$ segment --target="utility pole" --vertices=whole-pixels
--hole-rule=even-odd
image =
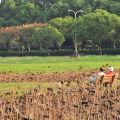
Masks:
[[[79,55],[77,42],[76,40],[77,38],[76,32],[75,31],[74,38],[74,44],[75,50],[73,56],[78,57]],[[70,9],[68,9],[68,12],[73,12],[74,14],[74,19],[78,18],[77,17],[78,12],[79,13],[82,13],[84,11],[82,10],[76,11],[76,12]]]

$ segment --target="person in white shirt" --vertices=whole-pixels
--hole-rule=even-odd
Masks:
[[[103,68],[100,68],[100,71],[98,73],[98,77],[103,77],[101,76],[105,75]]]
[[[100,67],[99,72],[93,73],[89,78],[89,83],[95,83],[97,79],[99,79],[104,75],[105,75],[103,68],[101,68]]]

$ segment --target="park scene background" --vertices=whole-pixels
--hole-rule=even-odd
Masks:
[[[119,120],[120,118],[120,46],[120,0],[0,0],[0,120]],[[115,78],[112,86],[105,87],[103,84],[89,84],[88,79],[93,72],[98,72],[101,66],[106,72],[109,68],[111,65],[114,69]]]

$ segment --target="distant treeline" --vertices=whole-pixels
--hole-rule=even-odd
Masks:
[[[69,12],[68,13],[68,9],[71,9],[75,11],[82,9],[84,11],[82,14],[88,14],[88,13],[92,12],[97,9],[103,9],[111,13],[113,13],[117,15],[120,15],[120,0],[1,0],[2,2],[0,6],[0,26],[7,26],[24,24],[28,23],[41,22],[47,22],[57,17],[64,17],[70,15],[70,16],[74,16],[74,14]],[[81,15],[81,13],[78,13],[77,16],[80,15]]]
[[[60,49],[65,49],[74,50],[74,53],[84,50],[89,51],[99,51],[99,54],[103,54],[103,50],[109,50],[109,51],[113,50],[118,51],[120,44],[120,2],[117,0],[88,0],[58,0],[19,0],[20,1],[12,0],[3,0],[0,6],[0,51],[18,51],[23,54],[27,51],[30,53],[32,49],[41,52],[47,52],[49,56],[51,50],[56,50],[60,51]],[[84,13],[78,13],[76,19],[74,19],[73,13],[69,12],[70,17],[68,17],[68,9],[78,10],[82,9]]]

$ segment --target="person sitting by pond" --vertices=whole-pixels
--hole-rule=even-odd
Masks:
[[[105,75],[105,73],[103,69],[104,68],[100,68],[99,72],[98,73],[98,77],[103,77],[101,76]]]
[[[93,73],[89,78],[89,83],[94,83],[98,80],[96,79],[100,79],[103,75],[105,75],[103,68],[101,67],[99,70],[99,72],[93,72]]]
[[[114,68],[110,66],[108,70],[103,77],[102,82],[103,86],[107,87],[108,83],[111,87],[112,85],[112,84],[116,76],[117,75],[113,73],[114,69]]]
[[[114,70],[114,68],[110,66],[108,72],[105,73],[107,74],[113,74]]]

